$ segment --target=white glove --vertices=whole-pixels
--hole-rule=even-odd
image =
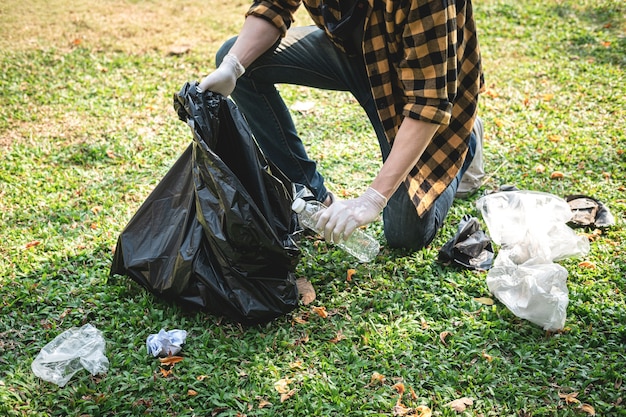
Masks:
[[[317,230],[324,230],[324,236],[325,240],[333,243],[337,243],[341,240],[346,240],[356,228],[363,226],[375,220],[379,215],[387,204],[387,200],[384,196],[374,189],[369,187],[366,192],[357,198],[348,200],[338,200],[334,202],[326,209],[322,213],[319,217],[316,227]]]
[[[199,93],[209,90],[227,96],[231,94],[235,87],[237,79],[244,74],[245,69],[236,56],[229,53],[224,58],[219,67],[213,72],[204,78],[197,87]]]

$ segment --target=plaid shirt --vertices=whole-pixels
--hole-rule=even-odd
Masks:
[[[420,216],[427,211],[455,177],[462,166],[476,114],[478,95],[483,83],[480,54],[473,15],[471,0],[448,1],[444,0],[367,0],[369,8],[366,14],[362,48],[373,96],[388,140],[392,145],[404,116],[440,125],[433,139],[405,180],[405,184]],[[274,24],[284,35],[293,21],[293,14],[302,2],[317,26],[324,30],[334,44],[345,51],[341,39],[335,38],[326,30],[320,8],[322,0],[256,0],[247,14],[263,18]],[[336,19],[341,17],[337,0],[324,0]]]

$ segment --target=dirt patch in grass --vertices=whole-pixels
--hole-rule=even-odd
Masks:
[[[163,0],[143,1],[105,0],[96,1],[90,0],[3,0],[0,4],[0,26],[3,32],[0,38],[0,49],[7,50],[66,48],[81,46],[99,50],[121,51],[128,53],[142,53],[155,50],[167,53],[178,53],[193,49],[215,51],[214,43],[221,43],[227,37],[236,33],[243,20],[243,15],[251,3],[244,0],[227,1],[219,0],[183,0],[171,1]]]

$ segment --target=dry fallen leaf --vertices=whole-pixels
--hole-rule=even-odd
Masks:
[[[579,263],[579,267],[587,268],[590,269],[594,269],[596,268],[596,264],[592,262],[588,261],[583,261]]]
[[[592,416],[594,416],[596,415],[594,407],[593,407],[590,405],[585,403],[581,405],[580,410]]]
[[[341,341],[342,340],[346,339],[346,337],[340,329],[337,333],[337,335],[333,338],[329,340],[330,342],[335,344]]]
[[[353,275],[357,272],[356,271],[355,269],[348,269],[347,271],[346,280],[349,282],[353,281],[352,280]]]
[[[198,394],[197,391],[193,390],[194,389],[189,389],[188,391],[188,395],[191,396],[196,396]]]
[[[315,290],[311,283],[305,278],[298,278],[296,281],[296,285],[303,305],[307,305],[316,299],[316,295]]]
[[[474,300],[482,304],[490,306],[494,304],[494,300],[488,297],[477,297],[479,298],[474,298]]]
[[[559,171],[554,171],[550,176],[551,179],[559,179],[564,178],[564,173],[563,173]]]
[[[299,361],[291,362],[289,365],[290,369],[302,369],[302,361],[298,360]]]
[[[200,375],[195,378],[199,381],[202,381],[207,378],[208,378],[208,375]]]
[[[306,324],[308,321],[299,316],[295,316],[293,320],[295,323],[302,324]]]
[[[35,240],[33,241],[29,241],[31,242],[26,243],[25,248],[29,248],[37,246],[41,244],[41,241]]]
[[[162,365],[174,365],[174,364],[182,361],[183,359],[183,357],[177,356],[167,356],[169,357],[161,358],[160,357],[160,361]]]
[[[325,307],[323,306],[319,306],[321,307],[314,306],[312,309],[316,314],[322,318],[327,318],[328,316],[328,314]]]
[[[384,375],[381,374],[377,372],[373,372],[373,373],[370,380],[370,384],[379,383],[384,383],[385,379]]]
[[[429,326],[427,322],[424,318],[420,318],[421,326],[422,330],[425,330],[429,328]]]
[[[468,406],[472,406],[473,404],[473,398],[464,397],[452,401],[446,405],[450,407],[457,412],[464,412]]]
[[[288,393],[290,390],[288,385],[293,381],[291,378],[284,378],[274,383],[274,386],[277,391],[282,394]]]
[[[280,401],[283,402],[287,400],[293,396],[297,390],[293,389],[289,391],[289,392],[281,394]]]
[[[417,415],[416,413],[415,417],[430,417],[432,416],[432,412],[430,408],[424,405],[420,405],[415,408]]]
[[[559,398],[564,399],[567,404],[576,403],[580,403],[580,402],[576,397],[578,396],[578,392],[574,392],[567,394],[559,393]]]
[[[399,382],[395,384],[391,387],[394,389],[401,395],[403,395],[405,391],[405,387],[403,383]]]
[[[546,169],[544,165],[540,164],[537,164],[534,169],[536,173],[542,174],[543,173],[544,173]]]
[[[482,353],[482,357],[486,359],[488,362],[492,362],[493,358],[494,357],[488,354],[484,351]]]
[[[264,400],[260,400],[258,407],[260,409],[267,407],[271,407],[273,405],[268,401]]]
[[[172,373],[172,372],[173,371],[162,368],[159,368],[160,371],[162,376],[166,378]]]
[[[439,336],[440,337],[440,341],[445,345],[447,345],[445,339],[452,333],[448,331],[443,331],[445,332],[441,332]]]
[[[407,415],[411,410],[411,409],[399,403],[393,407],[393,415],[398,417],[407,416]]]

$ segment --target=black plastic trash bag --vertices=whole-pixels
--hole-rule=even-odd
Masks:
[[[127,275],[158,296],[176,302],[184,307],[198,308],[245,323],[260,323],[269,321],[294,309],[299,304],[294,272],[301,255],[294,239],[298,222],[291,210],[294,186],[260,151],[244,118],[231,100],[212,92],[198,93],[195,84],[187,83],[174,98],[174,107],[179,117],[191,127],[194,140],[141,206],[119,237],[110,274]]]
[[[569,223],[571,227],[585,227],[590,226],[602,228],[606,228],[614,225],[615,221],[614,217],[608,208],[601,201],[589,196],[578,194],[576,195],[568,195],[564,197],[572,211],[573,216]]]
[[[446,264],[455,263],[465,268],[479,270],[487,270],[491,268],[493,263],[494,253],[490,237],[481,229],[478,219],[469,215],[465,215],[459,223],[455,236],[445,243],[438,253],[438,261]]]

